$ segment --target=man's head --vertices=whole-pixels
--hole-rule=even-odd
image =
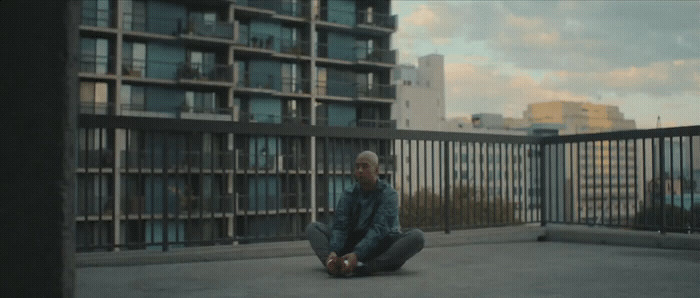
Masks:
[[[371,190],[375,188],[378,176],[378,157],[374,152],[370,151],[365,151],[358,154],[355,163],[355,170],[354,174],[356,179],[360,185],[364,190]]]

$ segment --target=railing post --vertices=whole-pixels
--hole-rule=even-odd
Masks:
[[[449,215],[451,198],[450,185],[450,163],[449,146],[449,141],[443,141],[444,146],[443,151],[444,151],[443,158],[444,168],[443,166],[444,175],[443,173],[444,187],[443,213],[444,225],[444,230],[445,234],[450,234],[450,219]]]
[[[665,184],[666,180],[665,169],[665,149],[664,138],[660,136],[659,141],[659,170],[660,174],[659,185],[660,216],[659,231],[662,235],[666,233],[665,224],[666,217],[665,210],[665,190],[666,186]]]
[[[537,192],[539,196],[540,206],[540,214],[541,226],[546,226],[548,220],[546,216],[547,212],[547,208],[545,198],[545,188],[546,184],[545,182],[546,172],[545,149],[545,145],[540,138],[539,147],[539,153],[538,153],[540,161],[539,164],[539,191]]]

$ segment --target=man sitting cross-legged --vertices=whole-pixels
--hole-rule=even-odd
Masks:
[[[385,181],[378,179],[378,156],[370,151],[364,151],[356,157],[354,175],[357,182],[354,186],[344,191],[337,205],[331,226],[316,222],[309,224],[305,230],[313,250],[332,276],[370,275],[375,272],[397,270],[410,258],[421,250],[424,245],[423,232],[416,228],[401,234],[399,221],[397,192]]]

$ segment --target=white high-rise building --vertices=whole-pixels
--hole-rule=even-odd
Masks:
[[[418,67],[411,65],[401,65],[394,69],[393,81],[397,86],[397,99],[392,109],[392,119],[396,120],[398,129],[427,130],[442,130],[445,120],[445,91],[444,68],[444,56],[437,54],[431,54],[418,58]]]

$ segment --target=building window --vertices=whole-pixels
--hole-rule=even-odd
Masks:
[[[144,1],[132,0],[123,0],[123,29],[133,31],[146,31],[146,6]]]
[[[109,27],[111,22],[110,15],[109,0],[83,0],[82,3],[82,24],[84,25],[104,27]]]
[[[80,82],[80,112],[86,114],[107,114],[107,98],[108,90],[107,83],[103,82]]]
[[[108,74],[109,54],[109,43],[107,39],[99,38],[81,38],[81,71],[99,74]]]
[[[123,47],[122,74],[127,76],[144,77],[145,75],[146,60],[146,56],[147,48],[145,43],[131,42],[124,42]]]

